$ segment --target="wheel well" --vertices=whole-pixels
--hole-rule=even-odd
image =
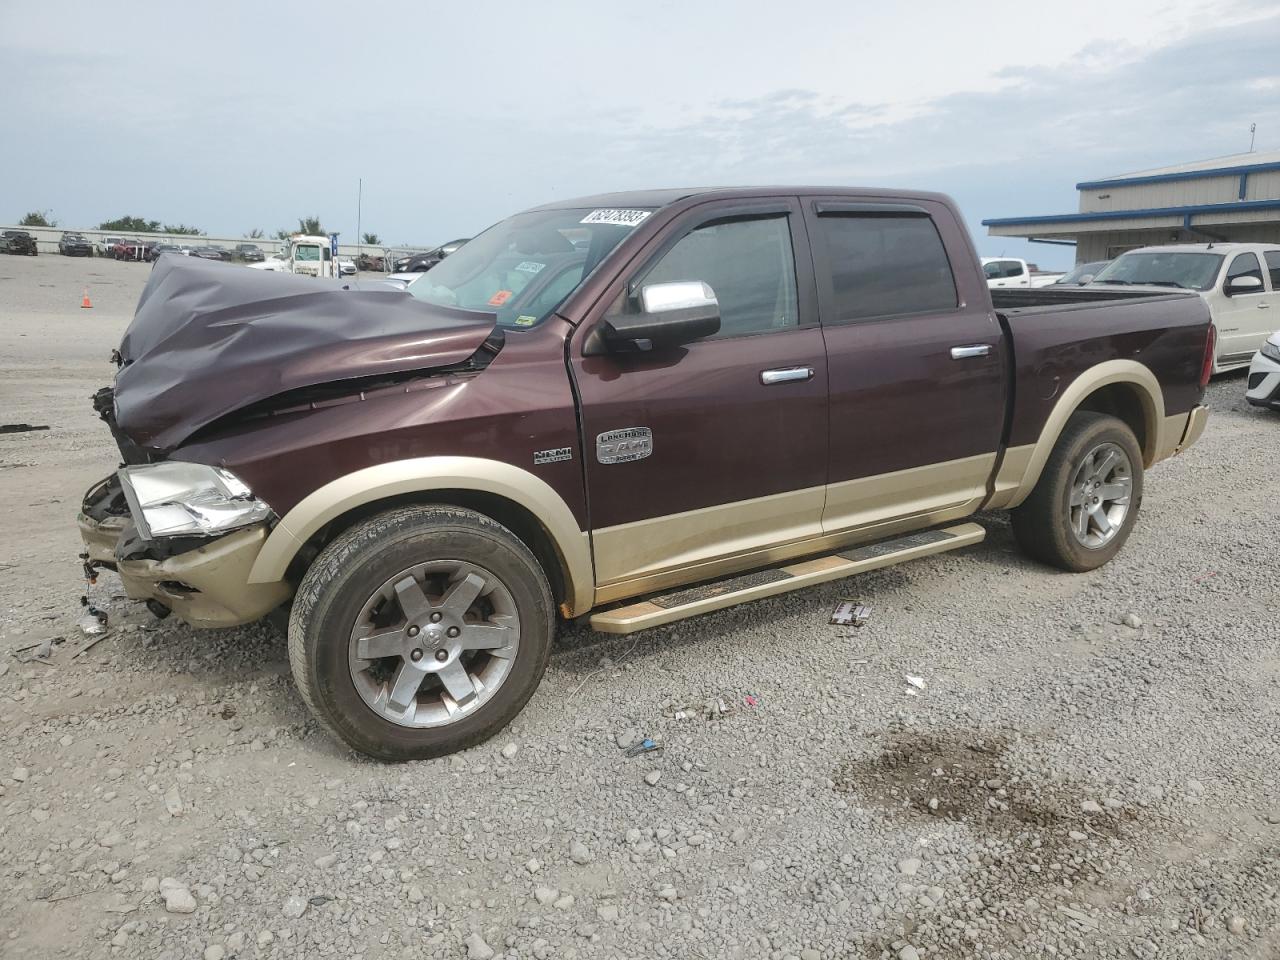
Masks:
[[[1111,415],[1121,420],[1132,430],[1149,465],[1154,458],[1154,452],[1151,446],[1155,440],[1153,432],[1148,428],[1147,409],[1140,387],[1130,383],[1114,383],[1102,387],[1087,396],[1076,409]]]
[[[505,526],[531,550],[546,574],[557,605],[563,605],[568,599],[565,563],[550,534],[530,511],[516,503],[501,496],[480,491],[447,489],[422,491],[388,497],[360,505],[334,519],[316,532],[298,552],[290,564],[288,579],[296,584],[322,549],[346,530],[372,516],[397,507],[418,504],[443,504],[471,509]]]

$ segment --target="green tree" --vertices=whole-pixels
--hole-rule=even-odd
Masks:
[[[19,223],[20,226],[41,227],[57,227],[58,221],[50,216],[51,210],[27,212]]]
[[[283,228],[276,231],[275,235],[275,239],[283,241],[288,239],[296,232],[285,228]]]
[[[260,228],[254,228],[246,234],[247,239],[260,239],[265,237],[264,231]]]
[[[362,242],[367,245],[376,246],[380,245],[381,241],[377,234],[365,232],[362,237]]]
[[[161,232],[161,223],[157,220],[147,220],[143,218],[132,216],[126,216],[117,219],[100,223],[97,229],[107,231],[132,232]]]
[[[318,236],[327,235],[327,233],[321,225],[320,220],[317,215],[299,219],[299,233]]]
[[[169,234],[177,235],[198,236],[204,235],[203,231],[196,227],[183,224],[173,225],[165,224],[162,231]]]

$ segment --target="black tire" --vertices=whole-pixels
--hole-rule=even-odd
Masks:
[[[401,507],[372,517],[340,535],[320,553],[305,575],[294,598],[288,633],[290,664],[300,695],[327,730],[361,753],[386,761],[424,759],[451,753],[487,740],[508,724],[528,702],[546,670],[553,638],[555,604],[544,572],[528,547],[505,527],[474,511],[445,505]],[[365,702],[353,681],[348,659],[351,630],[366,600],[389,578],[417,563],[446,558],[478,564],[494,574],[513,598],[520,620],[519,646],[506,677],[489,698],[462,717],[443,726],[419,728],[402,726],[383,717]]]
[[[1069,419],[1045,465],[1037,484],[1028,498],[1011,512],[1012,528],[1017,542],[1024,553],[1035,560],[1071,572],[1082,572],[1096,569],[1111,560],[1124,544],[1133,529],[1140,509],[1143,490],[1143,464],[1142,453],[1133,431],[1120,419],[1104,414],[1080,411]],[[1127,510],[1117,532],[1105,543],[1095,547],[1086,546],[1072,531],[1070,520],[1070,502],[1073,478],[1089,453],[1105,443],[1115,444],[1124,450],[1130,461],[1131,485]]]

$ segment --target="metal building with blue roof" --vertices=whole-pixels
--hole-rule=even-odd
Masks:
[[[1076,244],[1076,263],[1110,259],[1135,247],[1176,242],[1232,241],[1237,242],[1280,242],[1280,151],[1239,154],[1079,182],[1079,212],[1053,215],[983,219],[990,235],[1018,237],[1035,241]]]

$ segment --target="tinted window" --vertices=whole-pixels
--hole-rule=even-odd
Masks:
[[[796,327],[798,323],[794,261],[787,217],[779,217],[725,221],[702,226],[685,235],[643,276],[642,284],[700,280],[712,288],[720,304],[722,338]]]
[[[1251,252],[1236,256],[1231,262],[1227,274],[1225,283],[1230,284],[1233,280],[1243,277],[1254,277],[1262,282],[1262,272],[1257,256]]]
[[[954,280],[942,241],[932,220],[926,216],[887,216],[825,215],[818,217],[830,262],[836,319],[842,321],[890,315],[920,313],[954,308],[958,302]]]
[[[1271,286],[1273,291],[1280,292],[1280,251],[1265,251],[1264,256],[1270,276]]]

